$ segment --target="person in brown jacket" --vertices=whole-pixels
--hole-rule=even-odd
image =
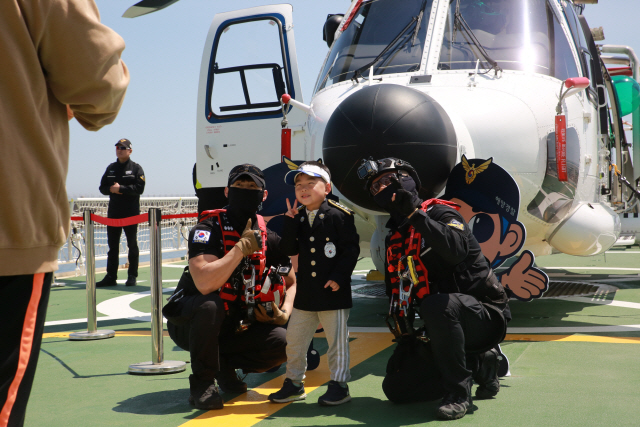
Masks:
[[[68,119],[74,117],[86,129],[96,131],[114,120],[121,106],[129,80],[128,70],[120,58],[125,45],[123,39],[111,29],[101,24],[97,7],[93,0],[2,0],[0,5],[0,142],[2,149],[0,162],[0,307],[0,426],[22,426],[38,359],[53,272],[57,269],[57,255],[69,232],[70,214],[65,184],[68,167],[69,137]]]

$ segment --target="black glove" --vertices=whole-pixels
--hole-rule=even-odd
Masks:
[[[391,202],[394,206],[394,211],[397,212],[405,217],[409,216],[416,208],[420,204],[420,199],[413,193],[401,188],[396,191],[395,196],[395,200]]]

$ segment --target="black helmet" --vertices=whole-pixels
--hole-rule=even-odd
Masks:
[[[374,160],[371,156],[368,160],[363,159],[361,164],[357,170],[358,177],[361,179],[366,179],[365,190],[369,191],[372,183],[375,178],[382,174],[392,170],[401,170],[408,173],[416,183],[416,190],[420,190],[421,183],[417,173],[413,167],[407,162],[400,159],[390,157],[378,160]]]

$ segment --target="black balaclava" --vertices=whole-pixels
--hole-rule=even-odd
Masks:
[[[228,198],[229,204],[227,210],[229,214],[229,218],[234,228],[241,233],[246,225],[248,219],[252,219],[252,226],[255,226],[256,214],[263,199],[264,193],[264,189],[247,189],[235,187],[229,187]]]
[[[407,214],[402,212],[398,203],[398,197],[396,194],[396,201],[392,201],[393,194],[398,192],[398,190],[402,189],[410,193],[411,197],[411,204],[413,208],[419,206],[422,201],[419,197],[415,182],[411,176],[399,175],[399,180],[393,180],[392,183],[377,194],[373,196],[375,203],[389,213],[397,225],[400,226],[406,221]]]

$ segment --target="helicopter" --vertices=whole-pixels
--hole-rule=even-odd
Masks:
[[[409,0],[354,0],[343,14],[329,14],[322,30],[329,49],[308,105],[303,100],[298,71],[292,7],[283,3],[215,14],[204,45],[198,93],[196,157],[199,183],[204,188],[223,189],[229,169],[239,163],[253,163],[262,168],[282,163],[283,159],[308,160],[322,159],[332,172],[333,194],[355,212],[363,256],[371,256],[378,270],[382,272],[387,216],[366,193],[356,171],[368,158],[396,157],[410,162],[423,182],[419,194],[424,200],[444,194],[449,175],[456,164],[490,159],[511,174],[520,191],[517,217],[526,229],[526,241],[518,248],[537,256],[559,253],[581,256],[600,255],[615,244],[624,230],[632,241],[639,230],[638,217],[640,165],[640,85],[640,64],[631,47],[595,44],[603,39],[602,29],[590,29],[582,13],[586,4],[598,0]],[[632,114],[634,138],[628,143],[622,117]],[[240,34],[251,34],[251,43],[238,43]]]

